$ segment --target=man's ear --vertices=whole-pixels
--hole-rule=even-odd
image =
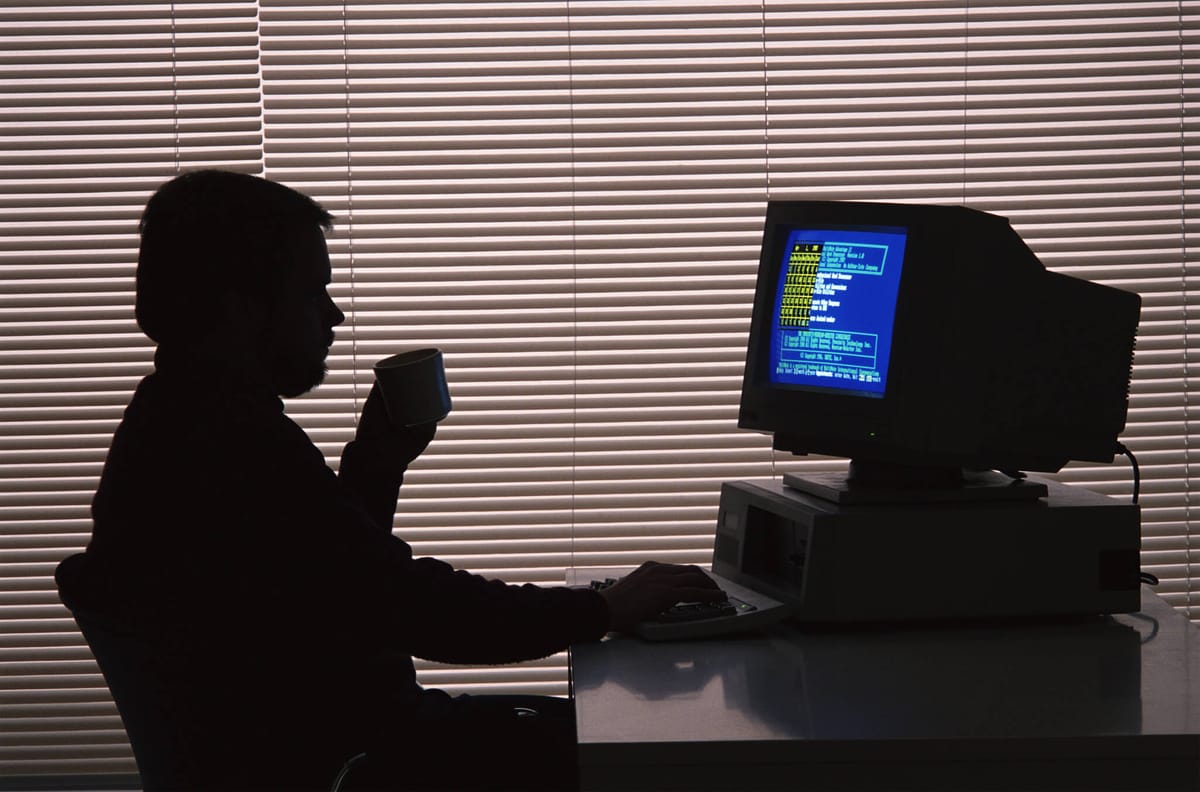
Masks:
[[[237,290],[228,290],[222,294],[218,302],[218,320],[231,336],[245,342],[262,337],[267,327],[267,311],[262,300]]]
[[[243,293],[228,291],[220,296],[215,305],[212,331],[207,337],[206,345],[212,354],[219,355],[227,368],[241,370],[245,378],[256,379],[265,376],[267,360],[270,354],[270,346],[267,311],[261,301]]]

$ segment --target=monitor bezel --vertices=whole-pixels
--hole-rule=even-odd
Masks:
[[[895,428],[905,425],[899,421],[906,379],[913,374],[895,363],[911,357],[904,350],[914,342],[912,331],[918,323],[911,321],[913,283],[920,277],[908,263],[922,254],[924,231],[920,213],[927,206],[841,201],[771,201],[767,207],[749,332],[738,426],[773,434],[777,449],[799,453],[818,453],[849,457],[878,456],[888,459]],[[904,231],[906,238],[900,281],[897,290],[887,382],[882,394],[863,393],[850,389],[812,387],[772,383],[769,376],[771,335],[779,274],[783,264],[783,247],[795,228]],[[802,398],[808,410],[821,412],[823,432],[817,433],[809,422],[790,418],[791,403]]]

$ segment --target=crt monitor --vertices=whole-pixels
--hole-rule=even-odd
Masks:
[[[830,201],[772,202],[767,207],[739,412],[739,426],[772,434],[775,448],[799,454],[818,453],[851,458],[851,478],[956,477],[963,471],[1056,471],[1070,460],[1111,462],[1120,447],[1117,438],[1124,426],[1140,299],[1137,294],[1048,271],[1003,217],[961,207]]]

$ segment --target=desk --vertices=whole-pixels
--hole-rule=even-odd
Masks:
[[[1024,625],[909,626],[810,631],[782,625],[766,633],[709,641],[655,644],[624,637],[573,647],[570,654],[583,790],[867,790],[1200,789],[1200,630],[1146,588],[1141,613]]]

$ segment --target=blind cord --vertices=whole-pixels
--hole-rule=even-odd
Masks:
[[[763,138],[764,160],[764,181],[765,203],[769,205],[772,197],[771,182],[770,110],[770,74],[767,41],[767,13],[765,0],[760,4],[761,48],[763,79]],[[780,475],[776,465],[777,453],[772,442],[768,447],[768,457],[770,468],[770,479],[775,480]]]
[[[1178,6],[1179,107],[1180,194],[1181,198],[1179,210],[1180,246],[1182,277],[1181,294],[1186,295],[1190,293],[1189,285],[1190,279],[1188,230],[1187,171],[1189,159],[1187,152],[1188,103],[1186,33],[1184,6],[1182,0]],[[1190,470],[1191,453],[1190,390],[1186,385],[1190,378],[1189,362],[1190,354],[1189,343],[1190,335],[1189,306],[1185,297],[1181,321],[1183,326],[1182,343],[1183,348],[1182,365],[1184,420],[1183,447],[1185,462],[1185,470]],[[1185,610],[1191,618],[1193,603],[1193,532],[1191,516],[1192,498],[1191,477],[1187,475],[1184,488],[1184,504],[1185,528],[1184,532],[1186,580]]]
[[[968,107],[969,93],[970,39],[970,21],[971,3],[967,2],[964,8],[963,55],[963,93],[962,116],[962,159],[961,163],[962,175],[962,206],[968,206],[968,137],[969,115]]]
[[[350,317],[349,332],[351,347],[351,362],[350,371],[351,377],[354,421],[356,426],[361,412],[359,374],[359,359],[357,349],[357,318],[356,305],[353,209],[353,162],[352,157],[350,89],[348,27],[345,3],[341,9],[343,85],[345,99],[344,112],[345,163],[346,173],[346,212],[347,264],[349,272],[349,301]]]
[[[180,100],[178,89],[178,57],[176,7],[173,1],[170,6],[171,73],[172,107],[172,126],[174,173],[179,175],[181,167],[181,156],[179,112]]]
[[[572,3],[568,0],[566,7],[569,135],[570,151],[571,237],[570,257],[572,293],[571,308],[572,330],[572,349],[571,362],[572,376],[571,409],[572,426],[571,441],[571,471],[569,488],[570,506],[570,566],[576,567],[577,497],[578,435],[579,431],[578,408],[579,379],[578,374],[579,341],[578,326],[578,219],[577,156],[574,51]]]

